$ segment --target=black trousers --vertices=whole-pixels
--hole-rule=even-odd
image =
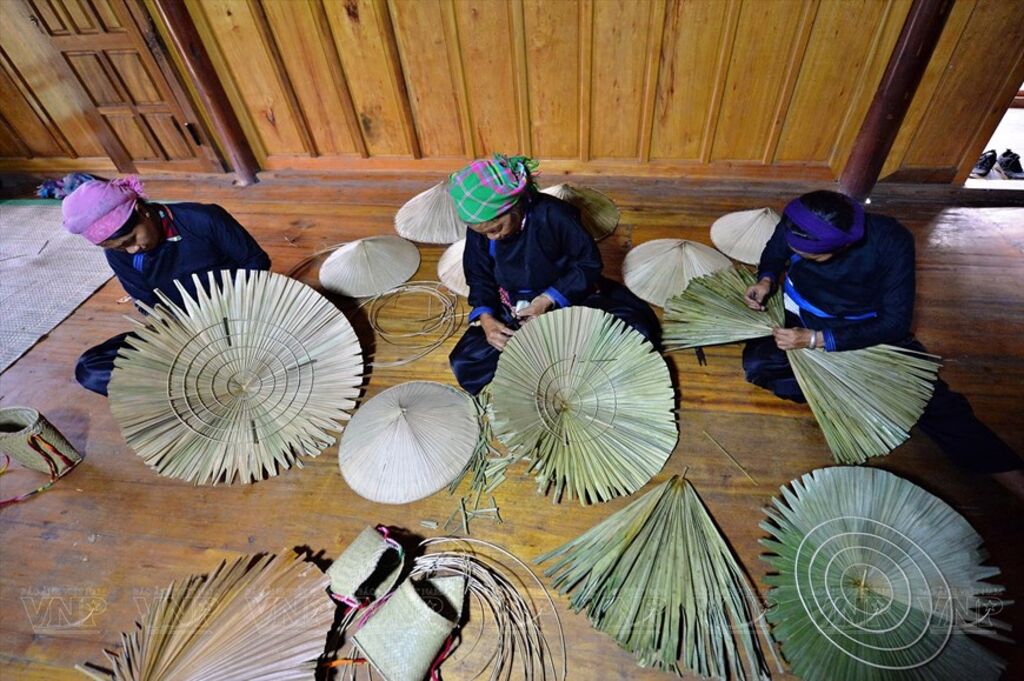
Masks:
[[[990,429],[978,420],[966,398],[962,395],[951,390],[943,380],[937,379],[932,397],[917,424],[958,466],[983,474],[1006,472],[1024,467],[1024,461]],[[758,386],[772,391],[779,397],[801,403],[806,401],[794,375],[786,353],[777,347],[772,337],[748,341],[743,352],[743,364],[747,380]],[[908,349],[925,352],[923,345],[915,339],[911,338],[898,345]]]
[[[101,395],[107,396],[107,390],[117,353],[130,333],[124,333],[113,337],[96,346],[91,347],[82,354],[76,364],[76,379],[84,388]]]
[[[449,357],[451,368],[460,386],[472,395],[478,394],[493,378],[501,353],[489,344],[481,327],[470,327],[455,346]],[[657,348],[660,342],[660,327],[656,316],[648,305],[623,286],[613,282],[602,282],[602,290],[587,297],[580,305],[587,307],[601,309],[614,315],[640,333]],[[505,313],[503,323],[514,328],[516,323]]]

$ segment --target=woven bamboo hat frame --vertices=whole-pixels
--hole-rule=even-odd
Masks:
[[[463,261],[466,239],[463,238],[448,247],[439,259],[437,268],[439,280],[450,290],[461,297],[468,297],[469,287],[466,281]]]
[[[663,308],[667,299],[685,290],[692,279],[732,266],[730,260],[710,247],[696,242],[678,239],[658,239],[638,245],[627,252],[622,265],[623,279],[628,288],[645,301]]]
[[[428,496],[444,488],[464,471],[477,448],[480,436],[480,426],[475,405],[465,392],[440,383],[425,381],[415,381],[400,384],[383,391],[362,405],[346,429],[339,447],[339,467],[347,483],[361,496],[375,502],[395,504],[408,503]]]
[[[168,681],[175,678],[196,681],[293,681],[314,678],[315,663],[322,653],[335,616],[335,606],[325,592],[329,579],[315,564],[290,555],[243,556],[231,563],[224,562],[209,575],[196,575],[175,582],[155,598],[136,628],[121,636],[122,652],[105,654],[112,669],[111,673],[87,663],[76,668],[96,681]]]
[[[661,469],[676,444],[675,395],[664,359],[643,336],[603,310],[575,306],[548,312],[517,331],[503,351],[490,389],[491,401],[489,407],[494,433],[512,454],[527,456],[542,490],[553,489],[555,499],[576,497],[583,503],[603,501],[636,491]]]
[[[583,226],[595,241],[599,241],[611,235],[617,227],[620,217],[619,210],[608,196],[598,191],[588,188],[567,183],[563,183],[541,190],[542,192],[556,197],[572,205],[579,210]]]
[[[1008,604],[998,597],[1003,589],[986,581],[1000,572],[982,564],[986,557],[980,536],[959,513],[925,490],[889,472],[875,468],[842,466],[816,470],[789,484],[766,511],[769,519],[760,526],[772,536],[761,542],[769,552],[764,558],[776,573],[768,576],[768,619],[795,676],[811,681],[831,681],[835,679],[955,679],[994,680],[1000,678],[1005,662],[967,635],[974,634],[997,638],[995,631],[1006,626],[990,616]]]
[[[321,265],[319,271],[320,282],[325,290],[348,297],[359,298],[375,296],[390,290],[410,279],[418,269],[420,262],[420,255],[416,245],[400,237],[386,235],[366,238],[344,244],[330,255]]]
[[[419,243],[450,244],[464,238],[466,227],[464,222],[460,219],[454,203],[449,193],[449,181],[446,180],[415,196],[401,207],[395,217],[395,227],[398,234],[405,238]]]
[[[363,367],[359,342],[348,320],[333,304],[310,287],[280,274],[239,270],[235,275],[210,273],[207,293],[197,275],[193,277],[197,296],[194,300],[178,282],[184,306],[180,308],[158,291],[162,303],[151,309],[145,322],[138,322],[116,361],[109,388],[110,408],[129,446],[160,474],[204,484],[251,482],[301,463],[300,455],[315,456],[336,440],[328,431],[340,431],[358,395]]]
[[[735,212],[724,215],[713,223],[710,230],[710,238],[718,250],[737,261],[757,266],[764,247],[773,234],[781,218],[773,209],[765,208]]]

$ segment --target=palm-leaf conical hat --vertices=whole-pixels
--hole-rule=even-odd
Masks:
[[[333,293],[350,297],[371,297],[388,291],[405,282],[417,271],[420,261],[420,255],[416,245],[400,237],[387,235],[364,238],[345,244],[329,256],[320,267],[319,278],[323,288]]]
[[[574,206],[579,210],[582,223],[587,232],[597,241],[605,238],[614,232],[619,222],[620,215],[618,209],[609,197],[602,193],[591,188],[579,186],[568,183],[562,183],[541,190],[542,192],[556,197]]]
[[[623,279],[629,289],[642,299],[662,308],[668,298],[683,291],[692,279],[729,267],[731,263],[726,257],[712,248],[693,241],[678,239],[656,239],[636,246],[627,252],[622,265]]]
[[[748,264],[757,265],[763,250],[779,222],[781,218],[773,209],[767,208],[741,211],[727,214],[721,217],[712,224],[710,231],[710,237],[715,246],[726,255],[738,261]]]
[[[465,237],[451,245],[442,255],[439,259],[437,269],[440,281],[450,290],[460,296],[467,297],[469,293],[469,287],[466,280],[463,259],[466,242]]]
[[[460,219],[455,205],[449,193],[449,181],[445,180],[412,198],[400,208],[395,217],[395,227],[398,234],[403,237],[420,243],[451,244],[465,236],[465,223]]]

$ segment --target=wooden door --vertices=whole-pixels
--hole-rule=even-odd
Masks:
[[[114,154],[125,153],[139,172],[183,171],[188,172],[219,172],[223,170],[194,111],[176,78],[149,18],[137,0],[18,0],[25,4],[31,22],[59,54],[118,144],[111,156],[120,169],[125,170]]]

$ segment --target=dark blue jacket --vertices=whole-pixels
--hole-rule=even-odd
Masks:
[[[805,260],[794,254],[785,241],[785,231],[780,223],[762,253],[759,268],[759,278],[767,276],[779,283],[785,269],[792,289],[788,293],[801,305],[801,320],[806,328],[823,331],[826,349],[831,351],[856,349],[883,343],[897,344],[906,339],[910,333],[915,293],[915,245],[911,233],[897,220],[881,215],[867,214],[864,239],[823,263]]]
[[[546,194],[532,192],[528,197],[526,225],[522,231],[499,241],[492,241],[477,232],[468,229],[463,261],[466,279],[470,289],[468,300],[472,307],[469,322],[486,312],[500,318],[502,302],[499,293],[499,286],[507,291],[513,304],[518,300],[529,300],[545,292],[561,307],[578,304],[597,289],[601,277],[602,261],[595,242],[582,226],[578,210],[567,203]]]
[[[153,307],[158,301],[154,291],[159,289],[178,305],[182,304],[181,295],[173,281],[179,279],[191,296],[195,294],[194,284],[190,275],[198,274],[206,289],[207,273],[238,269],[269,270],[271,262],[269,257],[246,230],[225,210],[218,205],[190,203],[160,205],[161,211],[169,211],[173,225],[179,236],[179,240],[164,240],[150,252],[135,254],[110,250],[105,253],[108,262],[127,293],[137,301]]]

